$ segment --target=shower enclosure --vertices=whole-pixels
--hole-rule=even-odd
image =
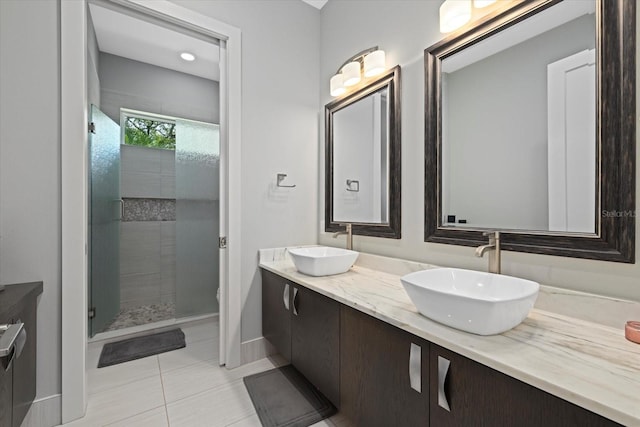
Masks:
[[[121,127],[93,105],[90,118],[95,127],[90,139],[91,170],[90,237],[90,334],[172,318],[181,318],[218,312],[216,293],[219,285],[218,246],[219,224],[219,125],[132,111],[123,110],[121,123],[126,124]],[[143,121],[158,121],[171,131],[175,149],[155,148],[122,144],[127,138],[127,119],[133,117]]]

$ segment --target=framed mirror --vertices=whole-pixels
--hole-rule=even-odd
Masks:
[[[635,123],[635,48],[635,0],[586,0],[580,1],[534,0],[512,3],[507,10],[497,11],[425,50],[425,241],[472,246],[487,243],[481,233],[490,230],[501,230],[502,248],[507,250],[631,263],[635,262],[635,183],[636,138]]]
[[[400,121],[400,66],[396,66],[352,93],[325,106],[325,150],[326,154],[325,183],[325,232],[343,231],[345,222],[353,224],[353,234],[400,239],[401,235],[401,185],[400,145],[401,132]]]

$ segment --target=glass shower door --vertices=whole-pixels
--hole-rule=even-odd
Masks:
[[[104,330],[111,322],[120,310],[120,271],[119,254],[121,213],[120,182],[120,126],[93,105],[91,111],[91,121],[95,127],[95,132],[90,134],[90,226],[90,275],[89,298],[93,315],[89,323],[89,332],[91,336]]]
[[[176,119],[176,313],[176,317],[181,317],[218,312],[218,303],[216,297],[219,281],[219,251],[218,247],[219,225],[219,166],[220,156],[219,125],[186,120]]]

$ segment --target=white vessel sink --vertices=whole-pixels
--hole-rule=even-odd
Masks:
[[[461,269],[445,268],[437,268],[407,274],[400,279],[410,298],[420,313],[433,320],[464,331],[482,335],[490,335],[499,334],[511,329],[521,323],[527,316],[537,297],[539,286],[536,282],[509,276]]]
[[[313,276],[324,276],[338,274],[348,271],[355,262],[359,254],[355,251],[338,248],[319,246],[321,247],[315,247],[293,248],[288,250],[295,265],[297,270],[302,273]]]

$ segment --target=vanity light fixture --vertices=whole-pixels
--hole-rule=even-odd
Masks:
[[[443,4],[441,5],[439,10],[440,18],[440,33],[446,33],[451,32],[470,21],[472,13],[472,5],[471,0],[445,0]]]
[[[330,95],[336,97],[345,93],[348,87],[354,86],[360,82],[363,74],[367,78],[375,76],[382,73],[386,70],[385,57],[385,52],[376,46],[358,53],[350,58],[339,68],[337,73],[330,79]]]
[[[496,2],[496,0],[473,0],[473,6],[476,8],[483,8],[488,6]]]
[[[192,54],[188,52],[182,52],[180,55],[181,58],[186,61],[191,62],[195,60],[196,59],[195,55]]]

